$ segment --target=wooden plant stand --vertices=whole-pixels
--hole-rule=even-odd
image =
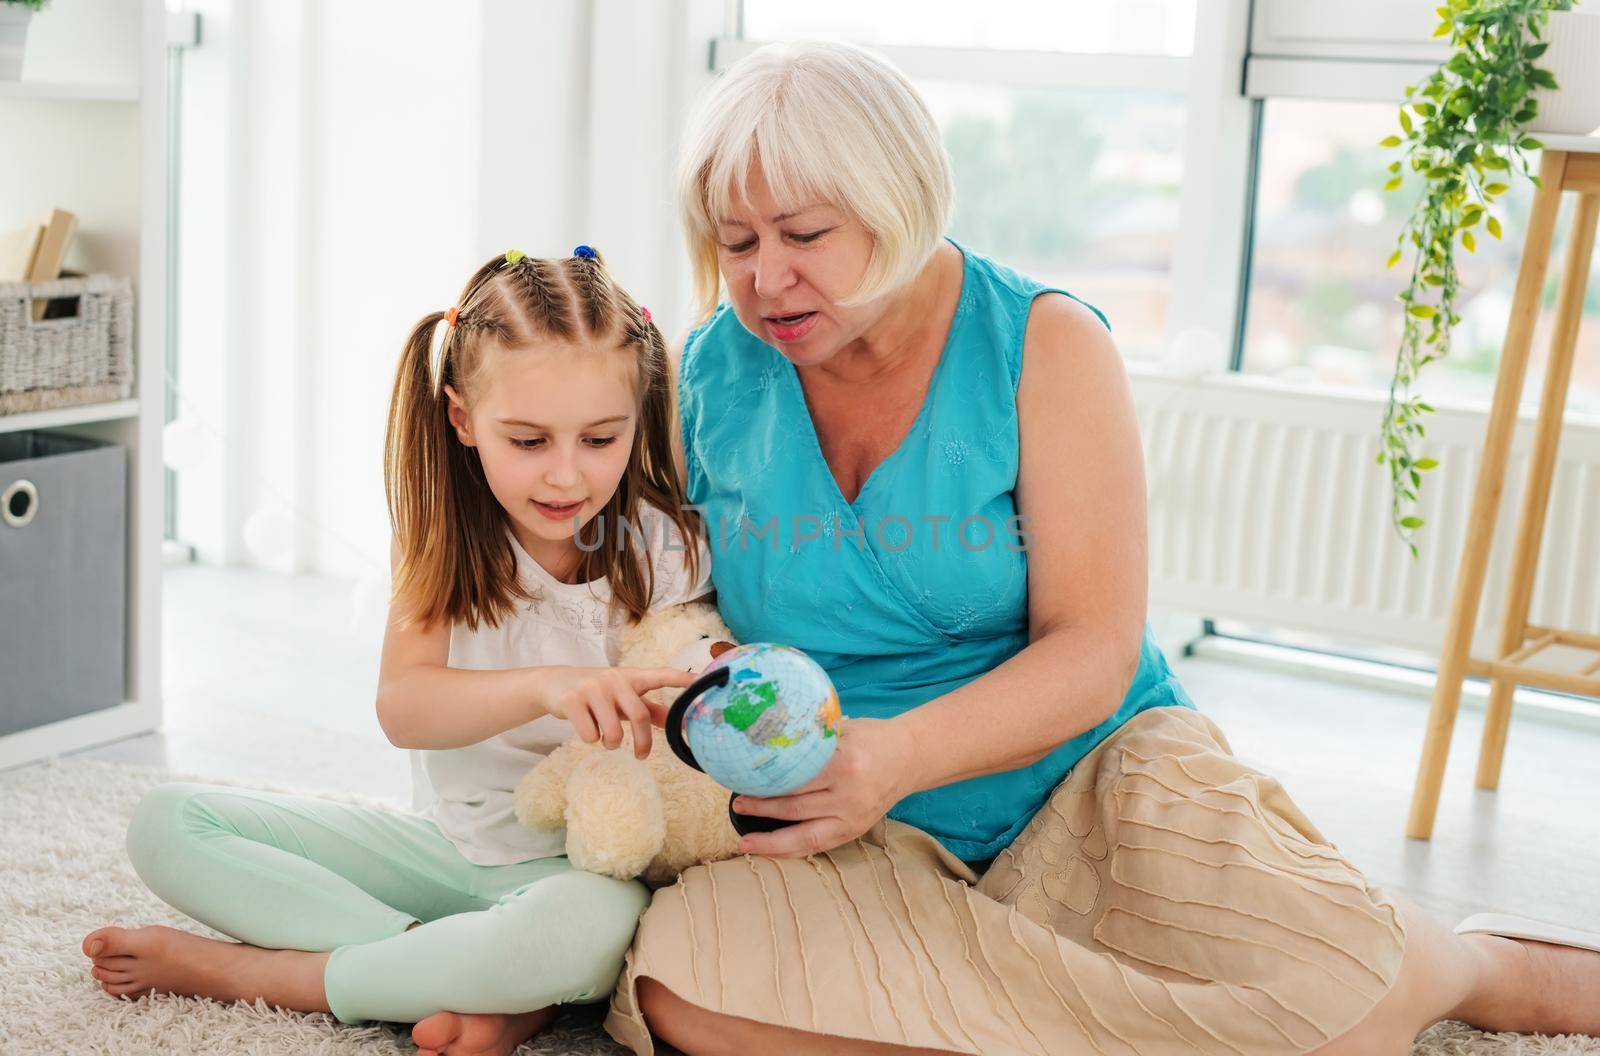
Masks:
[[[1600,137],[1545,136],[1538,189],[1528,226],[1464,546],[1460,561],[1407,828],[1408,837],[1430,838],[1464,679],[1468,674],[1492,680],[1476,781],[1477,787],[1491,790],[1498,787],[1515,687],[1525,685],[1600,697],[1600,635],[1529,625],[1528,619],[1600,209]],[[1470,655],[1527,366],[1559,208],[1565,191],[1578,196],[1559,292],[1550,357],[1537,421],[1514,550],[1507,603],[1495,659],[1485,660]],[[1577,672],[1558,672],[1529,665],[1537,653],[1556,644],[1595,652],[1595,660]]]

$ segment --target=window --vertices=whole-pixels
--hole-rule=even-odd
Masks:
[[[1244,371],[1307,383],[1387,389],[1403,320],[1395,296],[1404,281],[1404,262],[1388,272],[1382,269],[1418,193],[1413,182],[1394,194],[1382,194],[1386,166],[1401,154],[1375,145],[1394,130],[1395,107],[1388,104],[1271,99],[1264,105],[1246,319]],[[1462,318],[1449,357],[1426,368],[1419,389],[1428,398],[1485,406],[1491,400],[1533,191],[1524,179],[1499,201],[1506,239],[1478,238],[1476,254],[1457,247],[1462,280],[1457,309]],[[1524,393],[1525,402],[1537,404],[1546,359],[1569,204],[1560,221]],[[1600,327],[1582,328],[1569,408],[1600,415]],[[1600,315],[1600,301],[1590,294],[1585,317]]]
[[[993,0],[978,5],[967,0],[816,0],[800,6],[786,0],[745,0],[743,7],[744,37],[763,41],[798,38],[837,38],[865,45],[897,45],[1040,50],[1095,54],[1190,54],[1197,0],[1052,0]]]
[[[1042,282],[1065,289],[1105,312],[1125,356],[1153,359],[1163,348],[1177,239],[1184,128],[1183,68],[1194,35],[1195,0],[1146,0],[1108,5],[1075,0],[1051,4],[1011,0],[985,5],[895,0],[870,4],[826,0],[801,7],[764,0],[744,0],[744,38],[754,41],[802,38],[842,39],[880,48],[915,81],[944,133],[957,184],[952,238]],[[1021,65],[995,53],[1028,48],[1030,61]]]
[[[1132,358],[1154,357],[1161,351],[1169,298],[1182,163],[1183,100],[1173,96],[985,87],[962,84],[918,84],[941,126],[952,161],[957,188],[953,238],[1039,281],[1061,287],[1101,309],[1108,316],[1122,352]]]

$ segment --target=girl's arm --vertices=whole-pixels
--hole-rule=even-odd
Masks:
[[[400,618],[392,608],[382,651],[376,706],[378,722],[391,743],[400,748],[442,750],[472,745],[548,714],[569,720],[580,738],[616,749],[622,742],[622,724],[632,725],[635,750],[641,758],[649,753],[652,718],[660,719],[642,694],[663,686],[685,687],[694,679],[691,673],[655,668],[591,668],[557,665],[496,670],[468,670],[448,667],[450,631],[448,624],[402,626]],[[398,550],[394,549],[391,562],[398,565]]]
[[[1123,363],[1105,328],[1090,310],[1058,294],[1036,298],[1028,323],[1018,401],[1020,458],[1016,505],[1027,534],[1030,644],[1009,660],[960,688],[888,720],[847,720],[835,757],[812,785],[791,796],[736,804],[734,809],[803,822],[774,833],[744,837],[743,851],[789,857],[830,849],[862,833],[906,794],[1030,764],[1070,739],[1100,724],[1118,708],[1137,671],[1146,612],[1147,571],[1144,473],[1137,422]]]
[[[376,706],[378,721],[388,739],[398,747],[412,749],[450,749],[477,743],[539,717],[544,711],[538,706],[540,669],[528,668],[486,671],[452,669],[447,666],[450,640],[449,624],[402,626],[397,606],[392,606],[382,649]],[[392,546],[392,568],[398,569],[398,546]]]

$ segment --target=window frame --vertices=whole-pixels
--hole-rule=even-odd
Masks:
[[[1183,172],[1165,341],[1169,346],[1176,334],[1198,327],[1216,335],[1224,348],[1238,343],[1239,283],[1247,196],[1238,189],[1247,186],[1252,128],[1251,105],[1242,92],[1242,69],[1248,32],[1250,0],[1203,0],[1208,9],[1196,19],[1195,44],[1190,56],[1082,53],[1004,49],[874,45],[874,49],[914,79],[935,79],[947,82],[1078,91],[1136,91],[1177,96],[1184,107],[1186,126],[1206,131],[1206,135],[1185,134],[1182,150]],[[729,34],[712,42],[710,70],[715,76],[769,41],[744,39],[742,0],[730,0]],[[1218,254],[1235,265],[1217,269]]]
[[[872,46],[874,51],[884,56],[910,78],[1013,87],[1035,87],[1076,90],[1122,91],[1185,94],[1190,59],[1182,56],[1081,53],[984,48],[967,48],[915,45]],[[712,69],[719,74],[770,41],[725,36],[713,42]]]

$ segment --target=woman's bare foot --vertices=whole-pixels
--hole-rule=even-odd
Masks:
[[[302,1011],[329,1011],[323,987],[323,971],[329,954],[294,950],[270,950],[234,942],[221,942],[159,925],[133,929],[106,926],[87,935],[82,944],[83,952],[95,962],[91,974],[111,996],[136,996],[151,992],[202,996],[225,1002],[263,998],[271,1005]]]
[[[1549,1034],[1600,1034],[1600,953],[1563,946],[1487,935],[1470,935],[1465,937],[1482,959],[1484,984],[1452,1016],[1483,1030]]]
[[[438,1013],[417,1023],[412,1032],[413,1041],[418,1047],[420,1056],[508,1056],[523,1042],[546,1027],[557,1015],[557,1007],[550,1007],[517,1015]]]

